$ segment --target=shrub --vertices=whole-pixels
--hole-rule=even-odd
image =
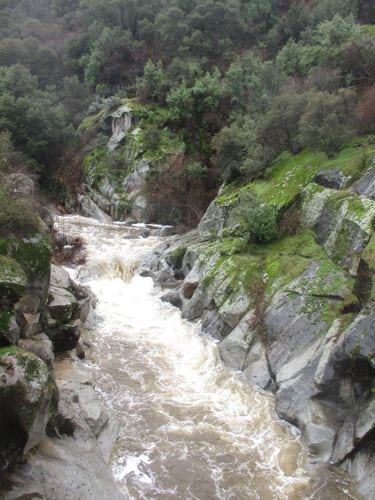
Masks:
[[[147,150],[151,150],[152,151],[156,149],[159,145],[161,140],[162,132],[156,127],[151,127],[146,129],[143,133],[143,139]]]
[[[249,190],[239,197],[239,204],[234,213],[234,218],[238,221],[240,228],[242,234],[248,242],[251,242],[263,244],[269,243],[277,238],[277,214],[274,208],[258,200],[255,193]]]

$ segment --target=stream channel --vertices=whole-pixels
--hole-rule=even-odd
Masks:
[[[127,499],[226,499],[294,500],[305,499],[353,499],[359,497],[352,492],[348,478],[324,467],[317,470],[305,465],[310,461],[296,430],[278,419],[274,410],[274,397],[249,385],[239,373],[231,372],[220,362],[216,340],[201,333],[199,323],[193,324],[181,319],[179,310],[159,299],[164,292],[154,285],[151,279],[138,276],[136,270],[142,259],[160,243],[161,237],[141,237],[142,229],[116,224],[109,225],[78,216],[59,217],[58,225],[65,233],[82,237],[86,244],[87,262],[70,272],[76,280],[92,289],[98,299],[95,316],[84,335],[91,344],[86,361],[93,373],[96,391],[120,423],[120,434],[112,460],[112,470],[119,488]]]

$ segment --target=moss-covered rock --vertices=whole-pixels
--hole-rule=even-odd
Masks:
[[[55,413],[57,409],[57,389],[51,373],[44,362],[32,353],[14,347],[0,348],[0,405],[1,409],[0,418],[0,474],[15,463],[22,455],[40,443],[45,436],[47,423]]]
[[[3,303],[13,302],[15,298],[20,297],[25,291],[27,284],[27,280],[25,272],[21,265],[15,260],[6,256],[0,255],[0,302]]]
[[[373,221],[375,217],[375,202],[371,200],[348,191],[337,191],[323,188],[316,185],[309,185],[304,192],[304,197],[302,205],[302,219],[304,227],[312,227],[316,234],[317,242],[323,246],[329,256],[352,274],[356,276],[361,255],[369,241],[373,230]]]
[[[38,233],[31,237],[19,239],[0,239],[0,255],[7,256],[13,259],[20,264],[27,276],[35,279],[37,277],[44,277],[49,274],[52,251],[49,238],[46,234]]]

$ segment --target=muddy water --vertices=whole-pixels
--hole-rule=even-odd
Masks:
[[[95,375],[96,389],[120,421],[121,430],[112,465],[115,477],[126,499],[302,499],[341,499],[358,498],[350,492],[348,481],[335,473],[325,471],[323,475],[312,477],[305,471],[306,453],[295,430],[282,423],[275,415],[273,397],[251,387],[236,373],[229,372],[220,362],[215,341],[201,334],[199,324],[191,324],[181,319],[179,311],[160,300],[161,291],[153,286],[151,279],[137,276],[135,271],[141,259],[161,241],[155,237],[141,238],[139,230],[131,230],[119,225],[105,225],[79,217],[65,217],[58,222],[66,232],[82,236],[87,243],[88,262],[76,270],[76,278],[92,289],[99,299],[96,311],[97,317],[89,334],[92,346],[88,361]]]

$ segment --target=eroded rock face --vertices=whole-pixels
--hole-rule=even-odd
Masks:
[[[131,129],[132,125],[132,116],[130,108],[125,105],[120,107],[114,112],[110,115],[111,123],[112,135],[108,143],[108,150],[113,151],[117,146],[125,137],[127,132]]]
[[[15,461],[19,459],[20,455],[27,452],[42,442],[46,434],[46,426],[57,410],[57,391],[55,383],[50,371],[44,362],[38,357],[30,352],[13,347],[0,349],[0,427],[1,473],[13,465]]]

